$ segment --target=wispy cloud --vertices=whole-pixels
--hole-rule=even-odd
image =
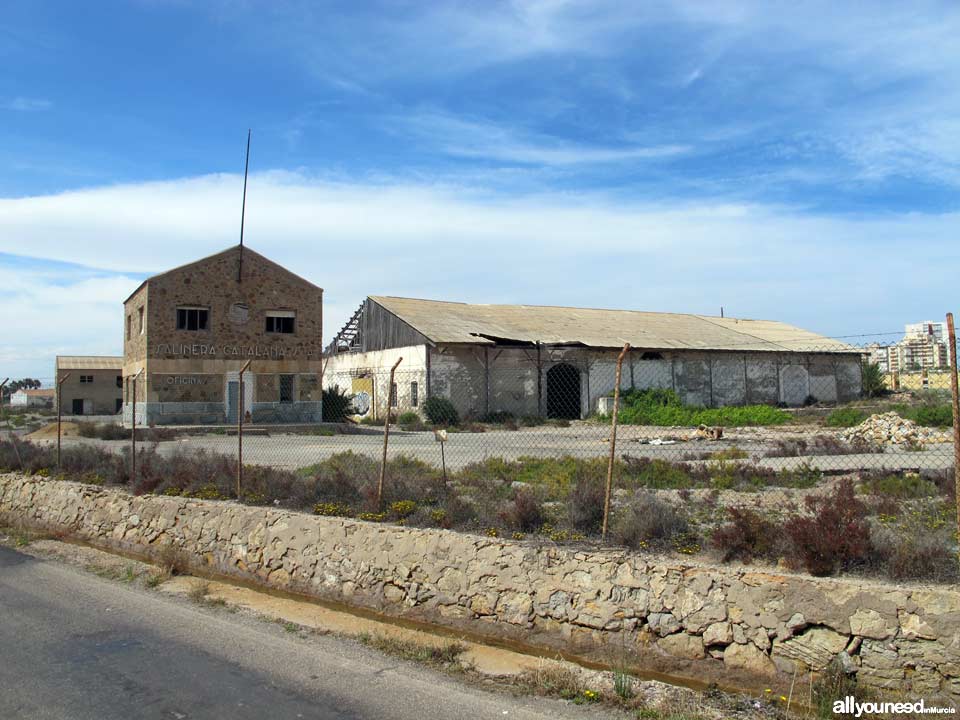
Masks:
[[[904,322],[947,309],[954,295],[953,269],[960,261],[955,239],[960,215],[888,215],[882,219],[813,216],[780,206],[718,202],[622,203],[601,194],[577,193],[507,197],[472,187],[389,183],[335,183],[308,176],[280,172],[251,175],[245,236],[250,245],[325,288],[325,326],[338,328],[366,294],[382,293],[484,302],[542,303],[714,313],[722,303],[732,315],[780,319],[831,334],[894,330]],[[0,358],[26,352],[18,338],[28,337],[40,347],[113,347],[120,342],[120,303],[142,274],[157,272],[237,243],[241,175],[215,175],[164,182],[113,186],[49,196],[0,201],[0,252],[29,252],[39,258],[95,265],[103,270],[67,281],[30,272],[5,272],[12,282],[0,297],[0,313],[15,320],[0,342]],[[904,276],[902,253],[907,236],[915,252],[931,260],[922,274]]]
[[[559,166],[601,164],[674,157],[689,152],[690,148],[682,145],[666,145],[640,146],[632,144],[601,146],[588,143],[577,143],[537,133],[519,131],[510,127],[490,122],[476,122],[437,112],[427,112],[388,119],[391,125],[404,129],[422,142],[453,156],[490,160],[513,164]]]
[[[18,96],[0,104],[3,109],[21,112],[27,112],[47,110],[53,107],[52,101],[46,99]]]

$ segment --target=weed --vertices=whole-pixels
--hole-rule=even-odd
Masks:
[[[152,589],[157,587],[163,583],[170,579],[171,575],[169,573],[162,570],[156,570],[147,575],[145,582],[145,586]]]
[[[622,670],[615,670],[613,674],[613,682],[615,694],[624,701],[631,699],[634,695],[634,678]]]
[[[620,544],[636,549],[642,548],[649,544],[668,546],[676,536],[681,536],[689,532],[689,526],[685,518],[679,514],[675,508],[650,494],[640,492],[628,506],[616,516],[612,529],[612,536]]]
[[[460,670],[465,669],[461,657],[467,648],[461,643],[455,641],[431,642],[422,642],[409,638],[402,638],[378,634],[362,633],[356,637],[363,644],[395,657],[436,666]]]
[[[839,408],[831,412],[827,417],[825,423],[828,427],[843,428],[847,428],[856,426],[863,422],[867,417],[867,413],[857,408]]]

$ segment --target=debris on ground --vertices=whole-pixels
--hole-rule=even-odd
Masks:
[[[889,412],[870,416],[858,425],[840,433],[843,439],[851,443],[861,443],[878,446],[896,446],[921,447],[925,445],[950,442],[949,434],[939,430],[918,425],[912,421],[904,418],[894,412]]]

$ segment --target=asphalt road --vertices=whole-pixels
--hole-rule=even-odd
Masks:
[[[34,558],[0,546],[0,717],[4,720],[130,720],[141,719],[188,720],[215,718],[238,720],[382,718],[420,720],[427,718],[595,718],[604,714],[596,706],[587,710],[557,701],[487,692],[424,668],[391,658],[333,636],[302,637],[285,632],[280,626],[90,575],[70,566]]]

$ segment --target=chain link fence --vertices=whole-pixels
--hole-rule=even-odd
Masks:
[[[937,342],[912,346],[908,359],[879,351],[881,337],[847,352],[813,347],[782,354],[672,354],[630,349],[624,351],[616,394],[619,349],[602,352],[540,347],[519,349],[510,357],[489,352],[472,364],[439,357],[432,364],[399,361],[396,367],[330,360],[323,377],[246,374],[241,386],[199,376],[185,380],[161,413],[156,400],[175,393],[151,375],[138,380],[136,466],[132,467],[134,440],[119,425],[68,418],[60,472],[90,482],[127,484],[136,492],[241,501],[375,521],[459,529],[493,536],[561,543],[598,543],[608,519],[607,543],[723,561],[775,564],[818,574],[850,572],[935,581],[958,580],[954,437],[949,363]],[[49,428],[16,439],[2,462],[29,469],[54,441]],[[128,425],[132,386],[125,391]]]

